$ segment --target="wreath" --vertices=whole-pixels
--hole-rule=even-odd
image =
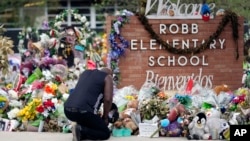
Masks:
[[[59,14],[55,17],[54,21],[50,21],[49,24],[49,26],[53,29],[59,31],[57,30],[62,30],[62,25],[64,21],[65,23],[65,19],[69,14],[73,16],[74,19],[82,25],[81,31],[84,32],[88,31],[89,33],[90,31],[89,24],[90,24],[87,20],[86,16],[82,16],[79,14],[77,9],[71,10],[67,10],[69,9],[65,10]]]
[[[238,33],[238,28],[239,24],[238,22],[238,18],[237,14],[231,11],[227,10],[226,12],[225,10],[225,14],[218,26],[216,31],[206,39],[204,43],[199,46],[195,48],[194,47],[192,48],[185,49],[175,48],[169,44],[167,43],[156,33],[155,32],[152,27],[150,23],[149,25],[148,19],[143,14],[139,14],[138,17],[139,20],[144,27],[148,32],[150,34],[151,38],[155,39],[157,42],[158,43],[162,45],[164,49],[171,53],[184,55],[187,54],[191,54],[191,55],[200,53],[206,50],[207,49],[209,49],[209,45],[213,42],[213,40],[218,38],[226,26],[230,21],[232,25],[233,37],[233,38],[236,44],[235,52],[236,58],[237,60],[239,57],[239,53],[237,41],[239,36]]]
[[[49,23],[49,24],[52,29],[50,32],[51,37],[52,36],[59,36],[59,39],[61,34],[60,32],[64,30],[70,29],[70,30],[74,31],[74,35],[76,35],[76,43],[74,47],[76,55],[83,59],[87,58],[88,59],[92,60],[95,64],[99,66],[103,66],[103,64],[102,59],[100,54],[103,54],[103,47],[105,46],[95,46],[99,43],[95,43],[96,41],[97,40],[92,38],[96,37],[96,32],[92,31],[89,26],[90,24],[87,20],[86,16],[82,16],[79,14],[77,9],[73,9],[75,10],[65,10],[55,17],[55,20]],[[62,25],[66,18],[69,14],[72,15],[73,19],[77,22],[79,22],[81,26],[78,29],[73,26],[62,28]],[[65,47],[66,47],[62,52],[63,55],[66,59],[68,55],[74,53],[70,51],[72,43],[68,45],[68,42],[60,41],[66,44]],[[75,42],[75,38],[71,38],[74,40]],[[73,57],[68,57],[69,59]]]
[[[123,10],[118,14],[116,19],[113,22],[112,28],[109,37],[110,48],[109,55],[110,62],[108,62],[108,64],[113,71],[114,75],[114,80],[115,84],[117,84],[119,83],[120,73],[118,65],[119,59],[120,57],[125,55],[125,49],[129,47],[129,43],[120,33],[120,28],[124,26],[123,25],[129,22],[128,17],[133,15],[133,13],[129,11],[125,10]]]

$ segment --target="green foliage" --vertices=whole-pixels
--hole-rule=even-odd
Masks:
[[[216,9],[214,10],[223,9],[232,11],[236,13],[240,16],[242,16],[249,20],[250,20],[250,1],[248,0],[206,0],[207,3],[215,3],[216,5]],[[138,12],[139,8],[144,7],[145,9],[145,5],[147,0],[138,0],[134,1],[128,0],[95,0],[95,2],[99,2],[95,4],[98,9],[108,6],[112,6],[117,5],[119,11],[120,10],[126,9],[135,13]],[[202,3],[203,0],[181,0],[181,3]],[[178,0],[171,0],[172,2],[176,2]]]
[[[216,4],[216,7],[219,8],[225,9],[229,9],[233,11],[239,15],[239,16],[243,16],[245,18],[249,20],[250,18],[250,1],[248,0],[214,0]]]
[[[141,0],[131,1],[133,0],[101,0],[101,3],[100,0],[95,0],[95,7],[100,10],[106,13],[113,14],[113,11],[109,9],[111,8],[109,7],[111,7],[118,11],[125,9],[129,10],[130,11],[135,12],[139,10],[137,10],[139,5],[139,4]]]
[[[59,0],[0,0],[0,22],[3,23],[12,23],[12,26],[10,27],[30,26],[34,24],[35,23],[36,13],[43,14],[43,11],[40,9],[43,8],[45,6],[58,6],[59,4]],[[32,12],[28,9],[32,9],[32,7],[34,12]],[[20,16],[23,12],[23,17],[20,17]],[[25,13],[25,10],[29,10],[27,11]]]

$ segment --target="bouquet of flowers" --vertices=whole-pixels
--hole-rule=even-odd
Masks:
[[[25,107],[18,112],[17,116],[18,120],[19,118],[22,122],[31,121],[35,120],[37,113],[36,109],[38,105],[39,106],[42,102],[42,100],[37,98],[33,98]]]
[[[36,107],[36,111],[38,112],[37,116],[38,114],[38,119],[43,120],[47,119],[47,118],[56,112],[56,109],[54,101],[53,103],[51,99],[46,99],[48,100],[43,101],[40,105]]]
[[[152,98],[146,99],[145,99],[141,102],[140,107],[139,107],[142,118],[147,120],[151,120],[154,116],[158,116],[161,120],[161,118],[165,118],[167,114],[169,111],[168,102],[167,104],[167,99],[166,97],[162,97],[162,94],[160,93],[156,95],[155,94]]]
[[[55,96],[56,96],[56,92],[58,88],[57,84],[53,83],[54,82],[50,82],[46,84],[44,88],[44,90],[47,94],[51,94]]]

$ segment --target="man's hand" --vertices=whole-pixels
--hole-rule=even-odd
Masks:
[[[107,126],[109,125],[109,121],[108,118],[102,117],[102,118]]]

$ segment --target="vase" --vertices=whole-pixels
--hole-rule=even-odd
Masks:
[[[39,124],[38,131],[38,132],[42,132],[43,130],[44,125],[44,121],[42,119]]]

